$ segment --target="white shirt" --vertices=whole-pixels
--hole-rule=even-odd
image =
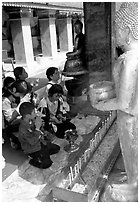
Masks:
[[[20,102],[16,108],[16,110],[20,115],[19,111],[19,108],[22,103],[25,102],[30,102],[30,93],[27,93],[24,97],[20,99]]]
[[[8,121],[12,118],[12,115],[15,110],[15,108],[12,108],[11,103],[11,101],[6,97],[5,96],[2,100],[2,108],[3,114],[7,122]]]
[[[46,101],[47,105],[51,115],[54,116],[55,116],[58,108],[58,101],[51,102],[47,96]]]

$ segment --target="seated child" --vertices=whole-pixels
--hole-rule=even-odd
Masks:
[[[61,103],[60,108],[62,111],[63,113],[66,109],[66,111],[70,111],[69,105],[67,103],[66,98],[67,94],[67,90],[65,84],[65,78],[63,81],[60,75],[60,73],[58,69],[59,68],[53,67],[49,67],[46,72],[46,75],[49,81],[46,86],[45,93],[46,91],[45,95],[49,94],[48,93],[48,91],[53,84],[60,84],[62,86],[64,94],[63,95],[60,99]],[[67,80],[71,77],[66,77],[68,78]]]
[[[21,147],[20,143],[18,140],[18,138],[12,133],[18,132],[19,125],[20,123],[20,119],[18,118],[20,115],[19,111],[19,107],[21,104],[22,103],[26,101],[30,101],[30,94],[26,94],[28,93],[28,89],[25,81],[16,81],[18,82],[14,82],[10,85],[7,88],[3,95],[2,108],[3,115],[5,120],[6,128],[6,133],[11,143],[11,147],[15,149],[20,149]],[[18,105],[16,104],[15,106],[16,97],[19,97],[20,101]]]
[[[27,82],[28,90],[30,90],[31,92],[32,88],[32,87],[30,83],[25,80],[28,78],[28,74],[24,68],[22,67],[16,67],[14,70],[14,74],[16,81],[26,81]]]
[[[71,124],[70,119],[67,119],[67,114],[63,114],[60,109],[60,98],[61,98],[63,94],[63,90],[61,86],[62,85],[57,84],[53,84],[55,85],[52,85],[48,92],[48,96],[43,100],[40,103],[38,107],[38,109],[42,110],[47,116],[45,119],[45,123],[47,120],[47,124],[50,122],[53,124],[51,125],[57,129],[56,131],[54,128],[56,136],[60,138],[64,138],[65,132],[67,130],[71,130],[69,129],[75,130],[76,128],[76,127],[72,122]]]
[[[59,152],[60,148],[58,145],[54,144],[49,141],[46,142],[43,138],[43,134],[41,130],[40,129],[42,125],[42,121],[41,117],[37,116],[36,112],[35,114],[35,109],[33,104],[29,102],[26,102],[22,103],[19,109],[20,115],[21,113],[22,117],[19,129],[19,140],[21,143],[22,148],[25,154],[29,155],[32,158],[29,163],[34,166],[42,169],[49,168],[52,164],[53,163],[50,158],[51,153],[52,154],[55,154]]]
[[[17,132],[18,130],[18,129],[17,125],[11,125],[14,120],[15,120],[18,115],[16,112],[16,108],[17,104],[15,103],[16,99],[15,97],[10,90],[10,86],[16,81],[11,77],[6,77],[4,80],[3,84],[2,107],[2,113],[4,121],[4,128],[9,139],[11,144],[11,147],[15,149],[20,149],[20,144],[17,138],[17,137],[14,136],[13,132]]]
[[[15,79],[9,76],[5,78],[3,82],[2,95],[6,92],[9,86],[14,82],[15,82]]]
[[[54,84],[59,84],[60,82],[60,74],[58,68],[54,67],[49,67],[46,72],[46,74],[48,81],[46,88],[47,90],[45,91],[48,91],[50,87]]]
[[[16,81],[17,82],[21,81],[25,81],[27,85],[28,91],[29,92],[31,93],[30,101],[33,103],[34,103],[34,99],[38,98],[37,97],[36,93],[34,93],[33,88],[33,86],[28,82],[25,80],[28,78],[28,74],[24,68],[22,67],[16,67],[14,70],[14,74]]]
[[[3,82],[2,95],[2,123],[3,121],[2,125],[3,125],[2,127],[5,132],[6,130],[7,124],[8,122],[6,121],[9,121],[14,110],[15,99],[8,91],[9,86],[15,81],[15,79],[11,77],[9,77],[9,76],[5,78]],[[5,142],[5,138],[2,138],[2,141]]]

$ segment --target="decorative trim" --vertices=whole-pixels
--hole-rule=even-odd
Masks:
[[[74,12],[79,13],[77,12],[81,12],[84,10],[81,8],[67,7],[67,8],[63,6],[53,5],[46,3],[47,4],[41,3],[25,2],[2,2],[2,6],[5,6],[18,7],[32,8],[41,9],[56,10],[66,11],[70,11],[74,13]]]

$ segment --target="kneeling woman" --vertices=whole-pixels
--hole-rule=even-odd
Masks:
[[[63,114],[60,110],[61,104],[61,100],[60,100],[63,94],[63,90],[60,84],[55,84],[49,89],[48,93],[48,96],[44,98],[46,100],[44,100],[40,103],[39,107],[43,107],[43,113],[45,113],[46,117],[44,118],[45,122],[46,130],[50,131],[47,128],[48,124],[51,123],[53,127],[57,127],[55,128],[54,128],[56,136],[60,138],[64,138],[65,131],[70,129],[75,130],[76,128],[76,127],[72,122],[71,124],[70,119],[68,119],[66,115]]]

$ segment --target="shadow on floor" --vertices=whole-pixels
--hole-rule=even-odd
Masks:
[[[3,135],[3,136],[5,140],[5,142],[2,146],[2,154],[5,159],[5,167],[6,168],[2,169],[2,181],[3,181],[13,173],[19,166],[23,164],[23,163],[28,157],[20,150],[15,150],[11,148],[10,143],[8,139],[5,134],[4,132]]]

